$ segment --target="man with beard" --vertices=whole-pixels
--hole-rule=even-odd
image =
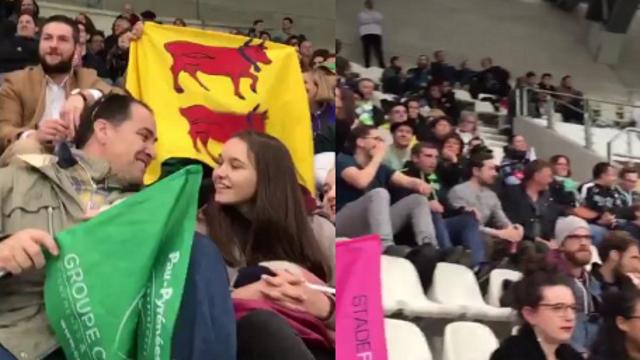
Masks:
[[[110,92],[114,89],[98,78],[94,70],[80,68],[73,69],[73,59],[80,43],[78,26],[74,20],[62,15],[54,15],[46,20],[43,26],[39,46],[40,65],[15,72],[7,76],[0,90],[0,153],[5,152],[0,160],[0,166],[7,163],[17,152],[40,152],[44,149],[51,151],[55,144],[72,139],[79,120],[79,116],[83,108],[105,94]]]
[[[602,298],[602,290],[600,282],[584,267],[591,262],[592,256],[591,250],[592,236],[589,224],[575,215],[558,219],[555,229],[555,239],[559,244],[559,249],[551,251],[547,255],[547,260],[573,279],[572,288],[577,303],[576,316],[576,326],[571,339],[571,345],[580,352],[586,352],[590,347],[597,334],[600,323],[598,311]]]
[[[603,292],[614,291],[628,291],[638,288],[633,284],[638,282],[638,276],[640,273],[640,249],[638,243],[629,233],[622,231],[613,231],[608,234],[598,248],[598,253],[603,263],[602,264],[594,263],[592,269],[592,275],[600,282]]]

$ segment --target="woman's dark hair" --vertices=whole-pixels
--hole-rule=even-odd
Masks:
[[[85,12],[81,12],[76,18],[76,20],[78,16],[81,16],[85,18],[85,22],[84,23],[87,34],[90,35],[94,34],[97,30],[95,24],[92,20]]]
[[[535,174],[546,168],[551,169],[551,164],[544,160],[540,159],[536,159],[526,165],[523,171],[523,178],[522,182],[527,183],[532,180]]]
[[[552,165],[558,164],[556,163],[562,159],[564,159],[567,163],[569,168],[568,170],[568,174],[569,178],[572,174],[571,167],[571,161],[569,157],[565,155],[561,154],[557,154],[553,156],[549,160]]]
[[[321,57],[326,60],[327,59],[330,57],[331,57],[331,53],[328,49],[324,49],[320,48],[322,49],[317,49],[313,52],[312,57],[313,60],[316,57]]]
[[[97,119],[102,119],[110,123],[115,126],[119,125],[130,119],[131,115],[131,109],[134,104],[138,104],[144,107],[151,112],[153,111],[144,103],[128,95],[113,94],[109,94],[104,96],[90,106],[84,109],[81,114],[78,128],[75,135],[74,142],[77,148],[82,150],[94,133],[94,124]]]
[[[130,25],[130,27],[132,26],[131,21],[130,19],[123,15],[118,15],[114,20],[112,24],[111,31],[112,29],[112,34],[116,35],[115,34],[115,25],[118,20],[122,19],[127,21]]]
[[[342,103],[342,107],[340,110],[336,110],[336,120],[347,122],[351,126],[355,120],[356,116],[355,107],[356,109],[355,103],[354,94],[352,90],[347,87],[340,87],[340,96]]]
[[[34,9],[33,13],[33,17],[36,23],[39,17],[39,13],[40,9],[38,4],[36,0],[33,0]],[[14,11],[17,16],[19,17],[22,13],[21,7],[24,0],[20,0],[16,2],[16,6]]]
[[[260,32],[258,37],[260,38],[264,35],[266,35],[270,41],[272,38],[270,33],[266,31],[261,31],[263,32]]]
[[[284,260],[296,263],[326,281],[331,277],[331,271],[326,254],[315,237],[310,225],[292,157],[284,144],[271,135],[250,131],[245,131],[233,136],[247,144],[250,159],[255,167],[257,175],[257,187],[252,202],[252,219],[248,219],[234,206],[221,205],[214,202],[209,203],[206,213],[211,238],[216,242],[226,260],[233,266],[241,266],[243,261],[250,267],[264,261]]]
[[[598,162],[594,167],[592,173],[593,179],[596,180],[606,173],[609,169],[613,167],[610,163],[606,162]]]
[[[184,26],[186,27],[187,25],[183,18],[179,18],[178,17],[174,19],[173,24],[175,25]]]
[[[464,142],[460,135],[452,132],[452,133],[448,135],[443,139],[442,144],[442,148],[440,149],[442,152],[442,149],[448,141],[453,140],[457,141],[459,144],[460,151],[455,155],[459,156],[463,153],[464,147]]]
[[[630,359],[626,349],[626,342],[627,334],[618,327],[616,321],[618,317],[629,319],[635,315],[636,304],[640,303],[640,291],[634,288],[630,288],[623,291],[615,291],[609,292],[604,296],[602,304],[599,310],[602,321],[598,335],[592,346],[591,351],[594,358],[603,359]]]

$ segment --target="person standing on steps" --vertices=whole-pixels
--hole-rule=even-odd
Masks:
[[[383,52],[382,35],[382,27],[383,15],[378,11],[374,10],[373,4],[373,0],[365,0],[365,9],[359,13],[358,20],[359,30],[363,47],[365,67],[370,67],[370,56],[372,48],[377,59],[380,68],[385,68]]]

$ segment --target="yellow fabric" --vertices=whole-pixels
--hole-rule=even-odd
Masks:
[[[195,29],[146,23],[143,36],[131,46],[126,86],[133,96],[149,105],[154,111],[158,130],[157,159],[152,162],[145,176],[145,183],[151,183],[159,177],[162,162],[171,157],[184,157],[198,159],[211,165],[215,165],[207,151],[215,155],[220,153],[223,144],[210,139],[206,145],[197,141],[198,152],[194,147],[189,131],[190,125],[179,109],[201,104],[214,111],[246,115],[259,105],[257,112],[267,111],[266,132],[280,139],[288,148],[293,158],[301,183],[314,195],[313,156],[313,139],[309,107],[298,58],[294,48],[271,42],[266,42],[266,53],[270,60],[270,64],[259,63],[259,73],[251,66],[251,72],[258,76],[257,93],[252,92],[250,78],[240,78],[240,91],[246,101],[234,95],[234,87],[230,75],[214,75],[198,72],[197,77],[209,91],[200,85],[186,72],[179,73],[178,82],[185,92],[179,94],[174,88],[174,82],[171,69],[174,59],[165,44],[176,41],[184,41],[209,46],[231,48],[233,53],[247,41],[246,37]],[[239,54],[234,63],[249,65]],[[251,45],[259,44],[259,40],[252,40]]]

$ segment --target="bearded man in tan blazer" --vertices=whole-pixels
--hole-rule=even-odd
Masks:
[[[54,15],[46,20],[43,26],[39,46],[40,65],[13,72],[7,75],[0,89],[0,155],[0,166],[4,165],[15,153],[51,151],[54,144],[73,139],[82,109],[104,95],[113,91],[123,91],[112,87],[99,78],[94,70],[77,67],[73,64],[74,55],[79,49],[79,30],[76,22],[70,18],[60,15]]]

